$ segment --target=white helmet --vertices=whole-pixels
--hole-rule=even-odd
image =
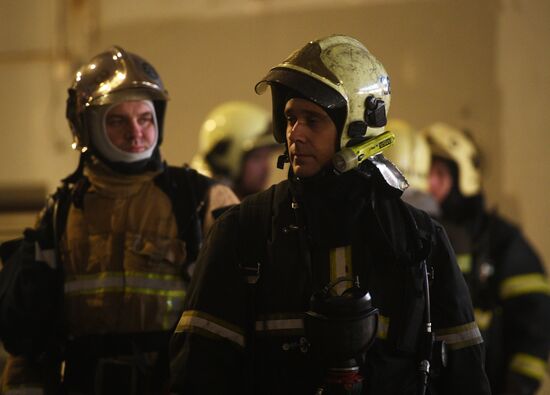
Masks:
[[[336,122],[340,136],[340,148],[356,145],[383,132],[390,103],[390,80],[383,66],[367,49],[364,45],[354,38],[343,35],[335,35],[310,42],[290,55],[287,59],[273,68],[256,86],[256,93],[262,94],[268,85],[272,87],[273,105],[273,132],[276,140],[281,143],[285,142],[286,122],[283,111],[289,92],[297,93],[323,107],[330,115],[335,112],[344,113],[341,125]]]
[[[396,119],[389,119],[385,128],[396,135],[396,143],[384,151],[384,155],[394,163],[404,174],[411,188],[426,192],[428,191],[428,174],[430,169],[431,159],[430,148],[424,135],[414,130],[410,124],[404,121]]]
[[[466,197],[473,196],[480,193],[481,189],[481,181],[479,152],[471,137],[462,131],[444,123],[434,123],[423,130],[423,134],[425,135],[433,155],[454,161],[457,165],[459,170],[458,181],[458,187],[462,195]]]
[[[258,148],[276,146],[271,130],[271,122],[269,112],[261,107],[251,103],[239,101],[230,101],[222,104],[213,109],[208,115],[201,128],[199,135],[199,150],[192,162],[192,167],[209,176],[220,176],[227,177],[234,182],[240,177],[243,160],[247,153]]]

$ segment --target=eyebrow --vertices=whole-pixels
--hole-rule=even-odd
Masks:
[[[113,117],[130,118],[130,116],[126,114],[120,113],[118,113],[114,112],[116,113],[110,113],[106,115],[107,119],[109,117]],[[137,114],[138,117],[146,115],[151,115],[154,113],[150,110],[146,110],[148,111],[141,112]]]
[[[303,114],[307,116],[314,116],[327,117],[329,116],[325,113],[320,111],[304,110],[285,109],[284,114],[286,115],[291,114],[296,115],[294,114],[299,113]]]

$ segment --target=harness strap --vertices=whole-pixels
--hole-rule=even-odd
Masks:
[[[200,249],[202,238],[202,225],[206,211],[207,202],[208,197],[207,192],[214,183],[213,180],[200,174],[195,170],[185,166],[183,167],[166,166],[165,171],[155,178],[154,183],[170,198],[178,229],[178,236],[181,240],[185,240],[187,245],[187,261],[189,264],[195,261],[198,255]]]

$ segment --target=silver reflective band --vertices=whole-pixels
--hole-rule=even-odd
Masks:
[[[20,387],[18,388],[14,388],[8,389],[5,393],[5,395],[44,395],[44,391],[42,388],[32,387]]]
[[[56,267],[56,263],[55,250],[53,249],[41,249],[37,241],[34,243],[35,255],[35,261],[39,262],[37,261],[45,262],[50,268],[55,269]]]
[[[110,290],[120,290],[132,288],[139,290],[148,290],[152,292],[161,294],[178,293],[184,292],[184,282],[179,276],[163,275],[136,273],[111,272],[90,276],[81,276],[74,280],[66,280],[65,285],[65,293],[81,293]]]
[[[195,328],[200,329],[228,340],[244,348],[245,342],[244,335],[215,322],[213,320],[203,317],[201,313],[196,311],[187,311],[183,313],[175,331],[177,333],[186,331],[188,332]],[[209,316],[206,313],[205,316]]]
[[[304,323],[303,319],[296,318],[294,319],[278,319],[264,320],[256,321],[255,326],[256,331],[262,332],[263,331],[291,330],[304,328]]]
[[[472,322],[467,324],[455,327],[438,330],[435,331],[435,336],[436,340],[443,340],[452,350],[456,350],[467,347],[472,345],[479,344],[483,342],[478,326],[475,322]]]

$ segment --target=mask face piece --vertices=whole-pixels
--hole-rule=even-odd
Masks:
[[[155,108],[151,100],[137,100],[135,101],[122,101],[106,106],[97,106],[90,112],[89,123],[90,136],[93,148],[107,161],[115,163],[119,162],[130,163],[149,159],[157,146],[158,138],[158,129]]]

